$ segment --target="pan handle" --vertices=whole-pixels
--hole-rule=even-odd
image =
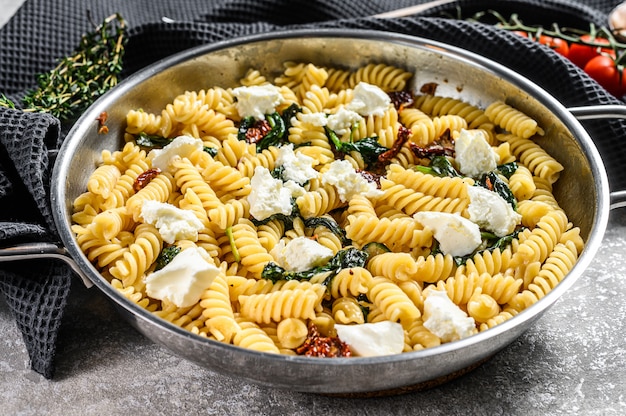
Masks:
[[[579,120],[610,119],[626,119],[626,106],[622,105],[594,105],[590,106],[571,107],[567,110]],[[626,189],[623,191],[610,192],[610,209],[626,207]]]
[[[41,258],[52,258],[61,260],[68,264],[73,271],[79,276],[87,288],[91,287],[93,283],[81,269],[64,247],[60,247],[52,243],[38,242],[26,243],[4,248],[0,248],[0,262],[38,259]]]

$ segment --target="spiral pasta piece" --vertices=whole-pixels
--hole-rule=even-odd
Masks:
[[[409,253],[396,253],[391,252],[387,253],[381,253],[371,258],[368,263],[368,268],[375,276],[383,276],[393,281],[406,281],[414,278],[418,268],[416,262]]]
[[[334,298],[347,297],[351,296],[356,297],[367,292],[373,278],[370,270],[362,267],[353,267],[349,268],[341,269],[333,278],[328,288],[332,297]]]
[[[232,338],[240,329],[235,319],[229,294],[229,289],[226,277],[222,274],[218,274],[213,281],[210,287],[203,294],[200,301],[200,305],[203,309],[202,314],[206,320],[205,323],[209,331],[217,340],[228,343]]]
[[[110,270],[111,275],[122,281],[125,287],[131,285],[144,274],[156,259],[162,248],[163,242],[157,229],[151,225],[147,224],[139,224],[135,231],[135,242],[129,246],[128,252],[124,253],[122,259],[116,261],[114,266]]]
[[[535,120],[518,110],[501,101],[495,101],[488,106],[485,110],[485,113],[490,120],[504,129],[521,138],[527,139],[535,135],[542,135],[543,131],[538,125]]]
[[[348,223],[345,228],[347,237],[356,242],[363,245],[373,241],[381,243],[389,247],[393,251],[398,247],[406,247],[410,248],[419,247],[430,247],[432,240],[432,233],[424,229],[418,222],[411,218],[401,218],[391,220],[387,218],[380,219],[377,217],[366,215],[348,215]]]
[[[268,263],[274,259],[263,246],[259,243],[254,226],[249,220],[242,219],[232,227],[233,238],[237,249],[241,258],[240,262],[245,267],[257,278],[260,278],[264,267]]]
[[[233,338],[233,344],[245,348],[257,351],[278,354],[281,352],[268,334],[254,322],[243,318],[240,318],[236,320],[240,327],[240,329]]]
[[[537,144],[530,140],[514,135],[498,135],[499,140],[508,142],[511,147],[511,151],[521,163],[525,165],[533,175],[545,179],[551,184],[557,181],[561,172],[565,168]]]
[[[267,294],[249,295],[250,296],[241,295],[238,300],[241,305],[240,313],[258,323],[262,323],[279,322],[283,319],[289,318],[310,319],[316,316],[315,311],[321,299],[314,290],[292,289],[284,289],[279,291],[271,292]]]
[[[388,320],[401,323],[405,328],[410,326],[410,323],[421,317],[421,312],[404,292],[392,281],[382,276],[375,276],[372,281],[369,292],[369,298],[382,312]]]
[[[170,173],[166,172],[162,172],[157,175],[150,183],[133,195],[127,200],[125,205],[127,210],[133,217],[136,222],[140,220],[142,206],[144,202],[149,200],[151,201],[166,202],[173,190],[175,185],[174,179]]]

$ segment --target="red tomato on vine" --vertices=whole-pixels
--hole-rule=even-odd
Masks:
[[[543,44],[548,46],[556,52],[562,55],[562,56],[569,57],[569,52],[570,48],[568,42],[562,39],[549,36],[545,35],[540,35],[539,40],[538,38],[539,43]]]
[[[609,47],[605,48],[577,43],[573,43],[570,45],[568,58],[576,65],[581,68],[584,68],[587,63],[593,58],[601,54],[607,54],[615,58],[615,53],[613,49]],[[609,45],[609,40],[604,38],[595,38],[590,35],[591,34],[581,35],[580,39],[583,41]]]
[[[583,69],[589,76],[595,80],[610,93],[619,98],[626,95],[626,75],[622,66],[616,64],[615,60],[612,57],[604,55],[598,55],[589,60]]]

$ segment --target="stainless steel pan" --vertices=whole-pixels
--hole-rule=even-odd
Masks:
[[[566,109],[556,99],[528,80],[509,69],[469,52],[440,43],[404,35],[369,31],[336,30],[292,31],[246,37],[192,49],[164,60],[132,76],[96,102],[75,124],[58,155],[53,173],[51,201],[63,247],[43,244],[2,249],[0,260],[14,260],[38,256],[57,257],[66,260],[87,284],[93,284],[113,301],[122,316],[144,335],[205,368],[267,386],[308,392],[344,394],[393,391],[437,382],[475,367],[520,336],[582,275],[600,246],[611,208],[626,205],[626,192],[611,192],[601,158],[593,142],[576,117],[623,116],[626,112],[623,107]],[[399,66],[414,72],[414,89],[429,81],[439,83],[437,93],[460,98],[483,108],[494,100],[504,100],[539,120],[547,132],[539,143],[567,168],[555,188],[556,197],[572,222],[580,227],[586,246],[575,267],[558,286],[539,302],[513,318],[489,330],[463,340],[416,352],[373,358],[319,359],[296,356],[280,356],[256,352],[198,337],[155,316],[129,301],[112,288],[82,253],[70,228],[72,200],[86,189],[86,181],[98,162],[102,149],[115,150],[121,148],[126,113],[130,109],[140,108],[156,113],[181,92],[215,86],[233,86],[251,66],[269,74],[281,72],[283,61],[311,61],[319,65],[355,67],[372,62],[382,62]],[[109,135],[98,134],[97,116],[105,110],[108,114]]]

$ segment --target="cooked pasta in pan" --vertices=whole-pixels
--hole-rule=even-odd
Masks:
[[[585,246],[576,225],[571,223],[551,192],[564,167],[534,141],[544,130],[529,116],[501,101],[482,109],[454,98],[409,91],[411,72],[376,62],[352,71],[287,61],[282,74],[273,78],[253,68],[232,89],[221,86],[182,93],[155,115],[135,108],[126,114],[126,146],[114,152],[104,151],[87,184],[87,190],[74,201],[73,226],[80,248],[106,279],[128,299],[156,315],[195,334],[250,349],[272,353],[330,357],[386,355],[425,349],[465,338],[504,322],[539,300],[564,278]]]

